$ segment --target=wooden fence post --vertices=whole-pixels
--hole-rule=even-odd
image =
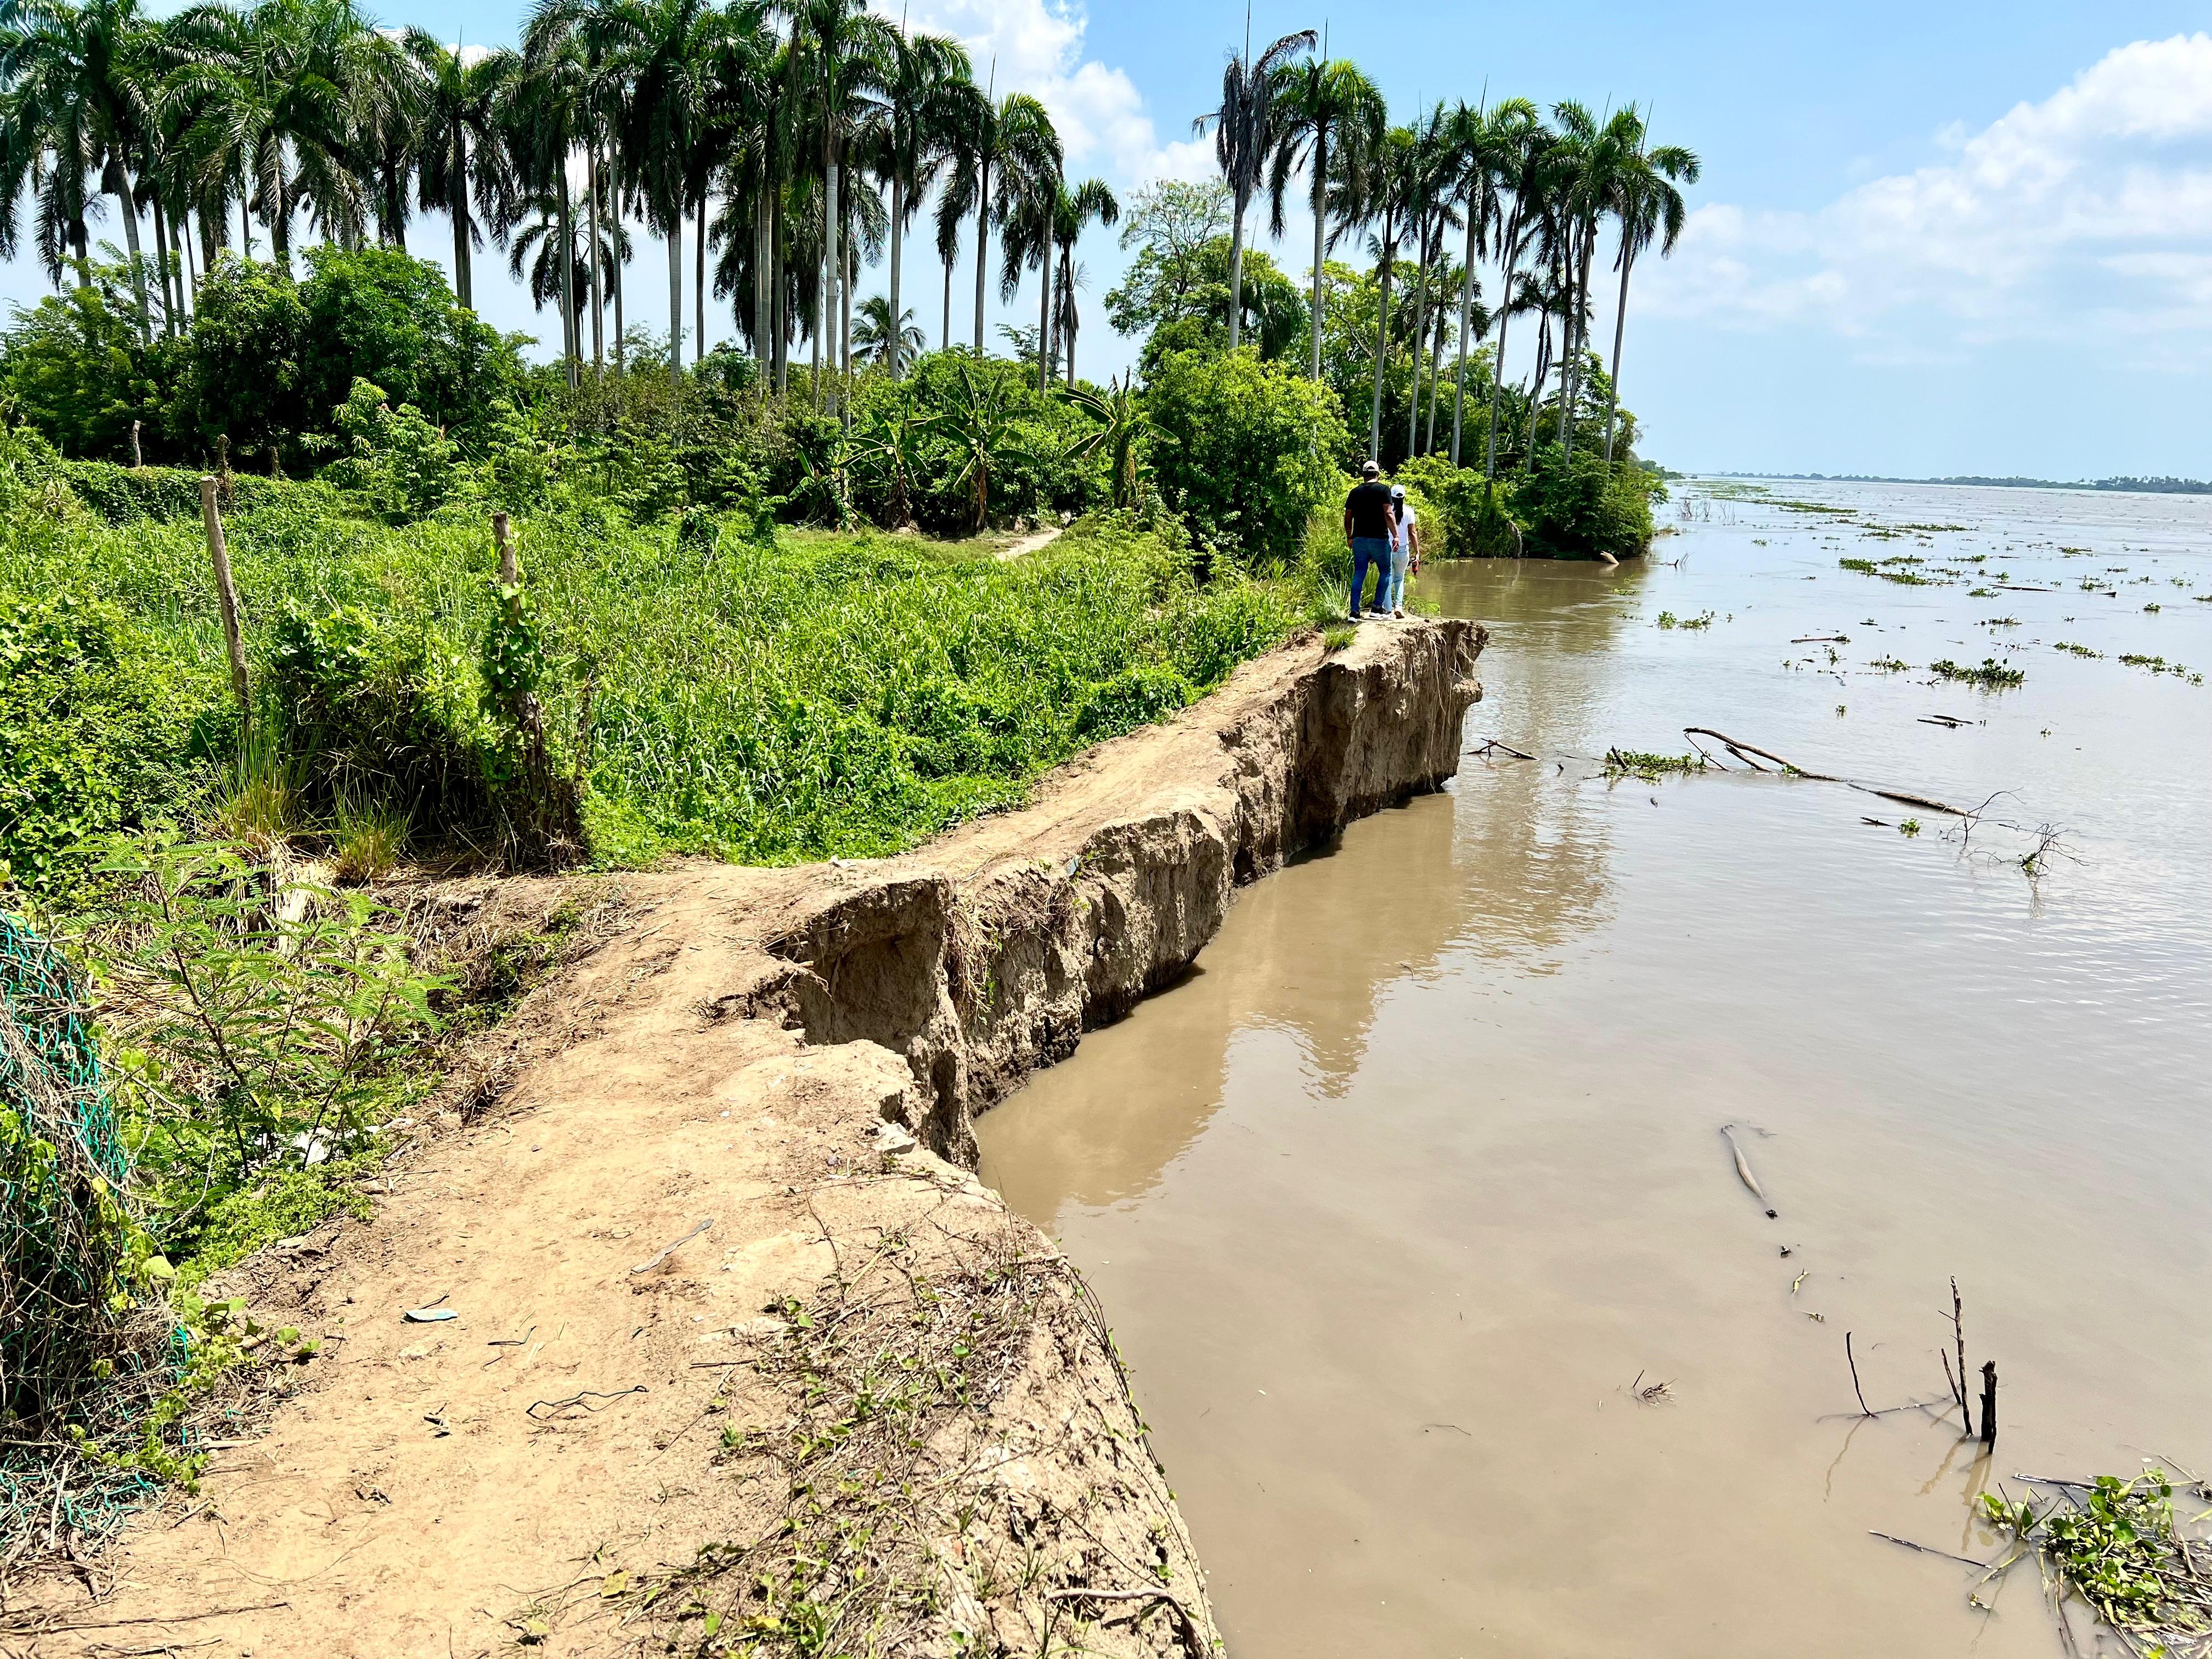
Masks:
[[[215,576],[234,691],[240,707],[241,720],[241,747],[250,718],[249,687],[239,617],[238,601],[217,501],[217,481],[213,476],[202,476],[200,486],[205,533]]]

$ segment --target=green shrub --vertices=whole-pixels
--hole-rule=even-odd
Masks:
[[[1616,463],[1608,470],[1600,453],[1578,450],[1569,462],[1563,462],[1559,449],[1548,446],[1539,450],[1534,467],[1521,479],[1516,495],[1516,516],[1527,525],[1528,553],[1535,556],[1583,558],[1606,552],[1618,558],[1639,555],[1647,550],[1654,532],[1652,504],[1666,498],[1664,481],[1632,463]]]
[[[325,469],[324,477],[340,488],[361,494],[373,512],[388,522],[403,523],[428,515],[453,498],[456,487],[455,446],[411,404],[404,403],[394,411],[381,388],[363,379],[356,379],[335,419],[338,438],[349,452]]]
[[[126,274],[121,267],[90,267],[91,282],[15,310],[15,322],[0,352],[0,381],[18,412],[67,455],[127,459],[133,421],[140,422],[142,450],[156,452],[165,441],[167,411],[183,369],[183,349],[167,339],[141,341]]]
[[[0,880],[50,895],[64,891],[83,874],[87,845],[101,834],[185,811],[204,786],[210,738],[228,729],[219,714],[222,679],[162,652],[112,603],[65,592],[33,596],[0,590]]]
[[[1343,465],[1352,447],[1334,393],[1285,364],[1265,362],[1251,349],[1233,353],[1174,352],[1164,357],[1146,390],[1146,410],[1161,430],[1152,453],[1160,494],[1170,507],[1185,518],[1194,535],[1231,550],[1249,567],[1294,562],[1315,509],[1340,503]]]

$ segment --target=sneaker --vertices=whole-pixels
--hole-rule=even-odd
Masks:
[[[1401,620],[1404,619],[1405,614],[1402,609],[1394,608],[1390,614],[1392,618]]]

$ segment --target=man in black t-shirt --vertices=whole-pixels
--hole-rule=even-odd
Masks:
[[[1348,614],[1354,622],[1360,619],[1367,567],[1372,564],[1377,574],[1374,605],[1379,611],[1386,606],[1392,542],[1397,520],[1389,488],[1380,482],[1378,464],[1370,459],[1363,465],[1362,482],[1348,494],[1344,511],[1343,529],[1353,560]]]

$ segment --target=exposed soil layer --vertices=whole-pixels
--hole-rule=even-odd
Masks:
[[[142,1519],[94,1571],[114,1591],[95,1606],[58,1607],[32,1651],[159,1650],[164,1642],[258,1655],[486,1654],[521,1642],[555,1655],[696,1649],[762,1638],[782,1651],[809,1621],[872,1636],[882,1652],[1200,1654],[1217,1644],[1198,1565],[1091,1297],[1051,1245],[974,1178],[973,1115],[1184,971],[1220,924],[1234,890],[1357,817],[1452,775],[1482,631],[1458,622],[1370,628],[1339,654],[1308,641],[1257,661],[1177,721],[1103,745],[1049,779],[1028,810],[970,823],[902,859],[769,871],[697,865],[624,883],[622,928],[528,999],[496,1034],[499,1061],[472,1071],[467,1125],[394,1163],[378,1216],[280,1246],[234,1277],[256,1309],[324,1339],[304,1386],[258,1439],[221,1449],[199,1494]],[[434,1305],[457,1318],[409,1324],[402,1312]]]

